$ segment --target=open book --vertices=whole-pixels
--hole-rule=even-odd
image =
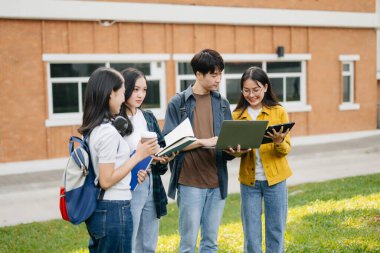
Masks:
[[[134,191],[138,185],[138,177],[137,175],[138,171],[148,169],[151,163],[153,158],[150,156],[149,156],[142,160],[136,165],[134,167],[131,171],[131,179],[130,186],[132,191]],[[134,155],[136,151],[132,151],[134,152],[130,155],[132,156]]]
[[[183,149],[187,146],[194,142],[197,139],[194,137],[194,133],[189,119],[187,118],[182,122],[175,128],[169,133],[165,136],[166,147],[157,153],[156,152],[156,156],[171,156],[173,152],[181,151]]]

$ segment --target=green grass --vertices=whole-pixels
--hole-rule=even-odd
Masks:
[[[286,234],[286,252],[348,252],[380,252],[380,174],[375,175],[355,177],[319,183],[307,184],[289,188],[289,210]],[[75,226],[61,220],[48,221],[0,228],[0,252],[76,252],[85,253],[88,239],[85,225]],[[240,194],[233,194],[228,197],[219,234],[219,252],[243,252],[243,236],[240,218]],[[177,252],[179,241],[177,222],[178,216],[176,204],[170,204],[168,208],[168,215],[162,218],[160,228],[160,235],[158,245],[158,253]]]

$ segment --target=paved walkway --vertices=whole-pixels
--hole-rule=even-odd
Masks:
[[[294,185],[309,182],[316,182],[345,177],[369,174],[380,173],[380,131],[372,131],[368,132],[354,133],[347,135],[329,135],[309,137],[292,138],[293,147],[288,159],[294,173],[292,177],[288,179],[288,185]],[[64,164],[67,159],[53,159],[55,160],[25,163],[0,164],[0,226],[5,226],[60,218],[59,207],[59,188]],[[239,183],[237,179],[238,175],[239,158],[229,162],[229,193],[239,192]],[[170,172],[163,176],[164,186],[169,184]]]

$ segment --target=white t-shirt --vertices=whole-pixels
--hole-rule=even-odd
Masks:
[[[141,133],[144,132],[148,131],[147,123],[143,114],[141,110],[139,109],[138,108],[136,114],[132,116],[128,116],[133,126],[133,130],[132,134],[128,136],[124,136],[124,140],[126,140],[132,152],[136,149],[139,142],[141,138]]]
[[[264,169],[262,164],[260,155],[259,150],[260,149],[255,149],[256,158],[255,165],[256,170],[255,171],[255,179],[259,181],[266,181],[267,179],[265,175]],[[261,111],[261,109],[253,109],[253,108],[249,106],[248,108],[248,112],[252,119],[255,120],[256,120]]]
[[[95,127],[91,133],[89,140],[89,146],[95,173],[96,175],[95,183],[98,184],[99,172],[99,164],[106,163],[114,163],[115,165],[114,170],[120,166],[130,158],[130,150],[129,146],[111,123],[105,123]],[[108,200],[130,200],[132,197],[130,189],[131,174],[129,173],[128,175],[108,189],[105,192],[103,199]]]

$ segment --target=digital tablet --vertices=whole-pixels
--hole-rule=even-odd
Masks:
[[[218,139],[216,146],[216,149],[220,149],[224,150],[231,147],[235,149],[239,143],[242,149],[258,148],[260,145],[263,139],[266,128],[267,130],[268,121],[258,121],[236,120],[224,120],[222,126]]]
[[[295,124],[295,122],[290,122],[286,123],[273,125],[268,126],[268,127],[265,132],[265,135],[270,132],[271,133],[273,133],[273,129],[277,130],[276,131],[276,132],[280,131],[280,130],[283,125],[283,132],[286,132],[288,128],[289,129],[293,129],[292,128]],[[274,141],[273,140],[264,136],[263,141],[262,139],[262,144],[270,143]]]

